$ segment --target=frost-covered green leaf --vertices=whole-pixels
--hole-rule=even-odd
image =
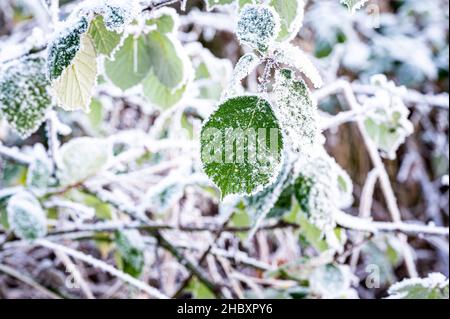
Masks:
[[[158,80],[158,82],[169,90],[179,89],[187,77],[187,67],[184,63],[188,64],[187,57],[184,59],[177,47],[178,44],[172,36],[157,31],[153,31],[145,35],[135,37],[131,35],[125,40],[123,46],[114,54],[114,60],[109,60],[105,61],[105,69],[107,77],[117,86],[123,90],[128,89],[139,84],[149,75],[150,71]],[[152,89],[144,94],[148,96],[152,95],[152,90],[158,94],[159,90]],[[157,101],[160,97],[151,97]]]
[[[91,37],[87,34],[81,36],[80,41],[80,48],[72,60],[70,65],[64,69],[62,73],[52,84],[52,88],[57,99],[59,106],[68,111],[81,110],[88,112],[92,98],[92,92],[97,83],[97,55]]]
[[[305,5],[303,0],[292,0],[288,1],[284,0],[270,0],[269,5],[273,7],[278,14],[280,18],[280,31],[276,40],[281,41],[290,40],[296,36],[300,29],[302,25],[304,13],[304,7]]]
[[[227,96],[231,96],[234,95],[242,81],[245,78],[255,70],[261,62],[259,58],[253,53],[247,53],[239,59],[233,71],[233,75],[226,93]]]
[[[51,160],[47,155],[44,148],[41,144],[37,144],[34,148],[34,160],[31,164],[28,169],[27,176],[27,185],[33,192],[38,193],[46,190],[50,186],[54,185],[55,181],[53,177],[53,164]]]
[[[109,161],[112,155],[112,147],[108,141],[101,139],[83,137],[70,140],[60,148],[60,159],[59,159],[57,175],[62,185],[74,185],[98,173]]]
[[[395,158],[397,149],[404,143],[406,138],[413,133],[414,129],[413,124],[409,121],[408,117],[410,113],[408,109],[404,104],[401,98],[388,90],[394,86],[393,82],[387,82],[385,76],[373,76],[372,81],[375,85],[379,85],[382,89],[378,91],[375,96],[366,100],[364,107],[370,109],[364,122],[367,133],[379,149],[383,151],[387,157],[391,159]]]
[[[65,70],[71,65],[73,60],[82,46],[81,40],[81,36],[88,31],[89,23],[86,17],[82,17],[79,21],[62,30],[49,45],[48,50],[48,57],[47,61],[48,73],[50,80],[54,80],[60,77],[64,70]]]
[[[309,153],[311,149],[318,143],[320,137],[317,119],[318,115],[317,108],[312,101],[309,90],[304,81],[300,79],[296,79],[293,71],[286,69],[277,72],[274,90],[274,99],[279,111],[280,121],[286,134],[290,141],[293,150],[298,153]]]
[[[341,0],[341,3],[347,6],[349,10],[353,13],[357,12],[355,11],[363,7],[369,0]]]
[[[121,35],[114,31],[110,31],[105,27],[104,23],[103,16],[96,16],[91,22],[89,33],[93,41],[95,48],[97,52],[106,56],[109,57],[114,50],[119,44],[121,40]]]
[[[315,88],[319,88],[324,85],[320,73],[308,57],[302,50],[295,46],[287,42],[283,42],[276,45],[276,52],[275,54],[277,62],[288,66],[296,69],[303,73],[313,84]]]
[[[144,256],[145,243],[142,237],[137,230],[127,230],[116,232],[115,237],[115,241],[116,247],[122,259],[123,264],[122,267],[124,271],[135,277],[139,276],[142,272],[145,263]]]
[[[16,194],[9,199],[7,208],[8,222],[15,235],[20,238],[28,240],[33,240],[45,236],[47,232],[47,222],[46,215],[37,199],[30,193],[24,191]]]
[[[5,118],[11,127],[24,139],[36,131],[45,119],[46,113],[53,105],[51,96],[48,89],[49,83],[46,75],[45,66],[45,61],[42,57],[28,56],[13,62],[9,65],[5,67],[0,75],[0,115]]]
[[[135,18],[139,10],[136,0],[121,1],[119,0],[106,0],[105,6],[103,8],[103,14],[105,26],[108,30],[116,32],[121,33],[126,25],[130,24]]]
[[[440,273],[432,273],[426,278],[418,278],[406,279],[390,287],[388,292],[390,299],[449,299],[449,279]]]
[[[279,174],[274,183],[260,192],[250,197],[246,197],[246,205],[248,214],[250,215],[253,221],[253,228],[251,234],[255,232],[259,226],[261,221],[268,215],[275,206],[279,199],[284,189],[286,188],[290,181],[290,177],[291,173],[292,165],[285,154],[283,166]]]
[[[328,265],[321,266],[315,269],[309,278],[310,282],[311,291],[315,294],[320,296],[323,298],[340,298],[346,294],[346,291],[350,289],[351,283],[351,272],[348,266],[343,265],[327,264]]]
[[[329,156],[324,150],[317,155],[312,157],[300,165],[298,169],[298,176],[294,183],[295,195],[301,209],[307,216],[310,223],[317,227],[326,234],[330,232],[334,229],[335,225],[333,214],[340,206],[339,175],[342,169],[337,164],[334,159]]]
[[[280,126],[269,102],[262,97],[254,96],[240,96],[228,100],[221,104],[218,108],[204,124],[201,134],[201,155],[205,172],[221,190],[223,197],[230,194],[253,194],[272,183],[275,179],[281,167],[281,163],[283,144]]]
[[[266,51],[278,34],[280,27],[279,16],[273,8],[265,5],[246,5],[242,10],[239,17],[236,33],[240,42],[260,51]]]

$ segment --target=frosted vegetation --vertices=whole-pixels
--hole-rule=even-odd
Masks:
[[[448,169],[448,79],[448,1],[385,1],[379,6],[370,1],[330,0],[120,0],[70,1],[2,0],[0,4],[0,297],[101,298],[397,298],[448,299]]]

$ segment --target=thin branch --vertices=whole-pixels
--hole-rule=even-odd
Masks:
[[[108,273],[140,289],[148,294],[153,297],[160,299],[168,299],[168,297],[156,289],[137,279],[123,272],[108,264],[89,255],[87,255],[78,251],[49,241],[44,239],[40,239],[35,241],[36,244],[47,248],[56,251],[60,251],[74,258],[85,262]]]

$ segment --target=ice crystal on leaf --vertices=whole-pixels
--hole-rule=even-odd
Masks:
[[[226,93],[227,97],[233,95],[237,90],[240,84],[240,82],[255,70],[261,62],[259,58],[255,54],[251,53],[248,53],[243,56],[240,59],[237,63],[233,71],[233,75]]]
[[[7,121],[10,125],[22,138],[26,138],[37,130],[44,120],[47,112],[53,105],[51,96],[48,90],[49,81],[46,76],[45,65],[45,59],[35,56],[28,56],[13,62],[5,68],[0,76],[0,115],[4,116]]]
[[[221,104],[205,123],[201,133],[201,157],[206,173],[220,189],[223,197],[230,194],[249,195],[253,194],[273,183],[281,167],[283,140],[280,126],[269,102],[260,96],[239,96],[228,100]]]
[[[279,114],[279,119],[292,145],[293,150],[298,153],[309,153],[311,149],[318,143],[319,132],[317,122],[317,108],[314,104],[311,98],[310,93],[308,88],[302,79],[296,79],[293,71],[288,69],[277,71],[274,89],[274,98]]]
[[[426,278],[418,278],[406,279],[390,287],[388,292],[390,296],[389,299],[449,299],[449,280],[442,273],[432,273]]]
[[[334,214],[343,204],[341,197],[342,188],[340,180],[343,170],[332,157],[323,150],[318,151],[316,155],[300,162],[296,168],[298,175],[294,183],[294,188],[295,196],[302,210],[307,216],[309,221],[318,228],[325,234],[330,232],[335,228]],[[346,192],[351,188],[348,184]]]
[[[109,161],[112,156],[112,147],[108,141],[101,139],[83,137],[81,138],[74,139],[63,145],[60,150],[60,158],[58,162],[58,168],[57,175],[62,185],[73,185],[85,180],[99,172]]]
[[[278,34],[280,26],[279,17],[275,10],[271,7],[263,5],[246,5],[242,10],[239,17],[236,33],[240,42],[260,51],[266,51]]]
[[[144,254],[145,244],[143,238],[137,230],[116,231],[115,242],[117,250],[121,257],[123,262],[122,267],[124,271],[136,277],[139,276],[143,269],[144,265]]]
[[[48,50],[48,56],[47,61],[48,73],[50,80],[54,80],[60,77],[64,70],[71,65],[72,61],[75,57],[81,47],[81,36],[88,31],[89,23],[87,17],[83,17],[75,23],[62,30],[49,45]]]
[[[9,225],[17,237],[28,240],[33,240],[45,236],[47,232],[47,223],[46,216],[38,200],[30,193],[24,191],[16,194],[9,199],[7,209]]]

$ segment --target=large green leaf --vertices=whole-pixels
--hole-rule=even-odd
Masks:
[[[62,108],[69,111],[82,109],[88,113],[92,97],[92,92],[96,85],[97,79],[97,57],[93,42],[88,34],[86,34],[81,36],[80,48],[73,59],[71,64],[63,71],[60,77],[53,81],[52,87],[59,104]]]
[[[116,32],[107,30],[104,24],[103,16],[98,16],[92,20],[90,26],[89,33],[92,39],[97,52],[105,55],[109,57],[113,51],[119,44],[121,39],[121,35]]]
[[[146,38],[142,36],[138,37],[131,35],[129,35],[124,41],[123,45],[118,49],[114,55],[113,60],[109,59],[105,60],[105,73],[109,80],[115,85],[123,90],[128,89],[137,85],[146,77],[152,65],[151,59],[152,58],[149,52],[148,44]]]
[[[201,134],[201,155],[205,171],[220,189],[223,197],[229,194],[244,194],[251,195],[270,185],[276,177],[281,167],[281,157],[283,146],[282,135],[279,123],[268,101],[258,96],[240,96],[228,100],[219,106],[203,126]]]
[[[156,75],[151,70],[148,75],[142,83],[143,87],[143,91],[145,96],[149,101],[158,106],[164,109],[166,109],[176,104],[182,99],[183,95],[186,91],[187,84],[177,89],[173,90],[162,84]]]
[[[30,56],[15,61],[4,69],[0,75],[0,115],[4,117],[11,127],[24,139],[36,131],[45,119],[46,113],[52,106],[52,99],[48,88],[49,82],[46,75],[45,68],[45,61],[42,57]]]

